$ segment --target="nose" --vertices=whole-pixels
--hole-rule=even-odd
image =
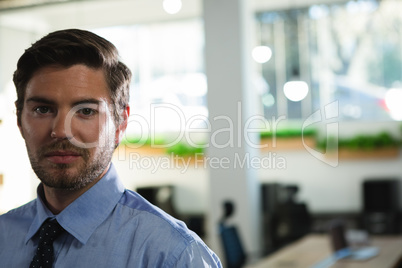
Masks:
[[[66,120],[66,113],[59,111],[54,118],[51,134],[51,138],[60,140],[64,139],[68,139],[68,137],[65,124]]]

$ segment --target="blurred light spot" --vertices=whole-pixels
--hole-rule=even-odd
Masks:
[[[348,104],[343,107],[342,111],[344,115],[352,118],[357,119],[361,117],[362,113],[361,107],[354,105]]]
[[[284,84],[284,93],[287,98],[292,101],[300,101],[304,99],[307,95],[309,90],[309,88],[306,82],[302,81],[290,81]]]
[[[269,93],[262,95],[262,102],[265,107],[272,107],[275,103],[275,99],[273,95]]]
[[[372,1],[365,1],[360,0],[356,1],[349,1],[346,5],[346,9],[349,13],[353,14],[362,13],[367,13],[375,11],[378,7],[378,5],[376,2]]]
[[[165,11],[169,14],[175,14],[179,12],[181,10],[182,6],[182,1],[180,0],[164,0],[163,3],[163,7]]]
[[[257,90],[258,94],[262,96],[268,92],[269,92],[270,88],[269,85],[261,73],[257,74],[255,73],[252,78],[252,83],[254,88]]]
[[[327,17],[329,14],[329,10],[327,6],[323,5],[312,5],[309,10],[309,14],[312,19],[316,19],[316,20]]]
[[[252,56],[255,61],[259,63],[264,63],[268,61],[269,61],[272,56],[272,51],[269,47],[265,46],[258,46],[254,48],[252,52]]]
[[[385,99],[385,103],[390,112],[391,117],[395,120],[402,120],[402,107],[401,102],[402,104],[402,89],[398,89],[392,88],[394,89],[390,89],[386,92]]]

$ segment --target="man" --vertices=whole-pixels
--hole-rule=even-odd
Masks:
[[[110,42],[88,31],[69,29],[51,33],[33,44],[19,59],[14,77],[17,94],[16,106],[18,127],[25,142],[32,167],[41,182],[37,190],[38,197],[29,203],[0,216],[0,267],[133,267],[222,267],[219,259],[201,240],[183,224],[149,203],[136,193],[124,189],[111,162],[112,153],[119,143],[126,128],[129,111],[128,101],[131,72],[118,58],[117,50]]]

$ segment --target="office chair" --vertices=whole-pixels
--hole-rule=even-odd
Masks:
[[[222,244],[224,251],[226,262],[226,268],[241,268],[245,264],[246,260],[246,255],[242,245],[242,243],[238,232],[236,226],[230,226],[226,224],[227,219],[233,214],[234,210],[234,206],[232,202],[228,201],[224,203],[224,215],[221,220],[219,224],[219,230]]]

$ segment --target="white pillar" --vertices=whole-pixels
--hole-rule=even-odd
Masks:
[[[251,44],[253,40],[252,14],[248,6],[249,0],[204,0],[205,45],[206,65],[206,70],[208,85],[208,100],[209,118],[212,128],[210,139],[210,145],[207,151],[207,161],[212,161],[209,165],[210,200],[209,221],[209,242],[212,248],[224,259],[217,227],[223,211],[221,206],[225,200],[232,200],[235,205],[235,214],[231,222],[238,227],[245,249],[250,259],[260,253],[260,219],[259,184],[257,178],[257,170],[250,166],[252,159],[258,157],[259,153],[245,138],[244,131],[246,121],[256,115],[257,105],[256,91],[251,86]],[[254,132],[253,143],[257,143],[259,139],[258,134]],[[221,161],[221,166],[213,165],[213,161]]]

